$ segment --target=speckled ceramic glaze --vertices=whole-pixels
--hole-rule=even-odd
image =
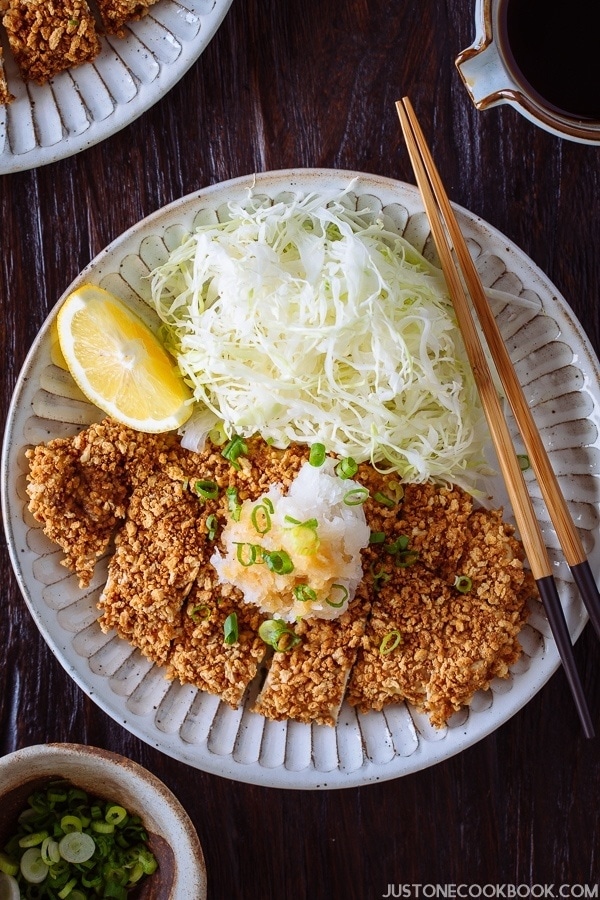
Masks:
[[[145,884],[139,895],[141,900],[205,900],[207,889],[206,871],[202,849],[191,820],[173,793],[157,778],[141,766],[126,757],[98,748],[75,744],[51,744],[27,747],[0,758],[0,844],[7,838],[18,814],[25,807],[27,797],[33,788],[55,777],[63,778],[91,794],[115,801],[131,812],[140,816],[149,835],[150,845],[159,862],[159,870]]]
[[[46,85],[25,84],[8,49],[4,55],[4,66],[9,88],[15,99],[7,107],[0,106],[0,174],[32,168],[64,158],[87,148],[112,135],[130,123],[160,99],[179,80],[207,46],[231,5],[232,0],[160,0],[144,18],[127,26],[123,38],[105,35],[101,39],[102,49],[95,61],[60,73]]]
[[[521,637],[524,653],[507,680],[497,680],[442,729],[433,729],[426,718],[403,702],[365,715],[344,704],[337,728],[271,721],[250,711],[255,687],[237,711],[191,686],[166,681],[163,672],[113,633],[104,634],[97,623],[97,601],[106,577],[106,559],[99,564],[89,589],[79,590],[77,578],[60,565],[62,553],[52,545],[27,510],[25,449],[53,437],[72,435],[102,415],[81,396],[68,375],[51,363],[52,329],[60,299],[32,348],[16,388],[8,419],[2,462],[2,483],[6,534],[16,575],[29,608],[47,642],[82,689],[120,724],[165,753],[198,768],[241,781],[288,788],[341,788],[394,778],[434,764],[475,743],[513,715],[543,686],[560,662],[545,617],[536,604]],[[487,289],[502,332],[595,572],[600,571],[599,520],[600,480],[600,367],[583,331],[564,299],[533,263],[503,235],[459,207],[458,218]],[[324,170],[297,170],[249,176],[214,186],[172,204],[135,226],[100,254],[64,293],[89,280],[115,292],[156,326],[145,300],[149,289],[147,275],[196,223],[226,217],[228,200],[243,201],[251,191],[269,200],[299,191],[350,189],[349,201],[378,215],[431,258],[435,256],[418,189],[395,181],[362,174]],[[571,634],[576,638],[587,621],[531,471],[525,473],[555,570]],[[482,487],[511,515],[501,480],[493,477]]]
[[[581,143],[590,144],[600,143],[600,120],[593,120],[570,115],[547,103],[521,74],[512,54],[507,39],[503,15],[504,0],[475,0],[475,37],[473,43],[458,55],[456,62],[459,73],[470,96],[477,109],[483,110],[505,103],[510,104],[530,121],[554,135]],[[558,58],[555,65],[560,66],[562,61]],[[545,24],[540,21],[540,33]],[[567,14],[577,15],[576,11]],[[581,28],[585,27],[583,18]]]

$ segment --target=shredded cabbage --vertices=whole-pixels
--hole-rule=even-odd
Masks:
[[[433,478],[469,485],[483,458],[487,433],[476,389],[441,271],[430,263],[375,213],[355,207],[346,191],[333,197],[313,194],[272,201],[251,196],[246,203],[229,205],[229,219],[198,227],[151,274],[151,300],[163,323],[163,337],[201,406],[223,422],[226,433],[247,436],[257,433],[277,447],[319,441],[336,454],[370,461],[382,470],[394,470],[407,480],[422,481]]]

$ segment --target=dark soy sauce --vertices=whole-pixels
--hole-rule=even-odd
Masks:
[[[515,76],[522,75],[519,80],[528,82],[545,104],[557,108],[570,116],[600,120],[600,0],[572,0],[566,3],[555,0],[504,0],[500,13],[500,23],[504,31],[504,43],[508,45],[508,54]]]

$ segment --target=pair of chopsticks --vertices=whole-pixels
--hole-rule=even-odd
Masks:
[[[531,464],[565,556],[596,632],[600,637],[600,595],[581,542],[496,322],[486,297],[484,289],[457,222],[410,101],[406,96],[396,105],[411,161],[465,345],[522,541],[554,637],[585,735],[588,739],[594,736],[594,729],[574,658],[572,644],[546,549],[485,353],[478,334],[469,301],[469,297],[476,312],[491,355],[521,434]]]

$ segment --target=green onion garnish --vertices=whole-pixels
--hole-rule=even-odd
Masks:
[[[208,605],[202,604],[196,604],[187,611],[189,616],[195,624],[199,624],[203,620],[209,619],[211,615],[211,611]]]
[[[193,492],[203,499],[215,499],[218,495],[218,485],[213,480],[196,480],[193,485]]]
[[[367,488],[363,487],[357,487],[346,492],[343,498],[343,502],[348,506],[362,505],[369,497],[369,492]]]
[[[333,584],[331,590],[333,591],[337,590],[342,592],[342,597],[340,601],[333,600],[330,596],[326,600],[327,604],[334,608],[341,608],[348,599],[349,595],[349,591],[344,585],[340,584]]]
[[[228,443],[223,450],[221,454],[223,458],[227,459],[236,470],[240,470],[241,466],[238,460],[240,456],[244,455],[249,451],[246,442],[241,437],[236,435]]]
[[[294,570],[294,566],[290,556],[285,550],[275,550],[267,552],[263,551],[262,556],[269,570],[281,575],[285,575],[290,573]]]
[[[408,536],[404,535],[400,535],[393,543],[386,545],[385,550],[391,554],[396,554],[402,551],[407,550],[409,544],[409,540]]]
[[[413,565],[418,560],[419,554],[417,550],[402,550],[395,555],[395,563],[400,567],[407,567]]]
[[[269,509],[265,503],[260,503],[252,509],[251,518],[252,523],[257,533],[263,535],[268,533],[271,529],[271,515]]]
[[[230,487],[226,489],[226,495],[228,503],[228,509],[231,514],[232,520],[236,522],[240,521],[241,511],[242,508],[238,498],[237,487]]]
[[[314,601],[317,599],[316,591],[307,584],[298,584],[293,589],[293,593],[296,600],[301,602]]]
[[[226,645],[231,645],[237,642],[239,636],[237,614],[234,612],[227,616],[224,623],[224,641]]]
[[[310,466],[318,467],[322,466],[326,457],[326,449],[324,444],[320,443],[315,443],[310,447],[309,462]]]
[[[346,457],[339,461],[335,468],[335,473],[342,479],[351,479],[358,471],[358,465],[354,458],[350,457]]]
[[[206,520],[206,526],[209,540],[214,540],[216,536],[218,529],[218,520],[216,514],[210,514]]]
[[[382,569],[381,567],[377,573],[372,570],[373,580],[373,586],[376,591],[380,589],[381,585],[385,583],[390,580],[390,575]]]
[[[259,556],[261,549],[258,545],[244,542],[236,542],[235,545],[237,548],[236,554],[237,560],[242,566],[247,567],[253,565],[259,561]]]
[[[393,508],[396,504],[396,501],[379,490],[374,496],[374,500],[383,505],[389,508]]]
[[[28,799],[28,806],[19,817],[13,833],[0,852],[0,871],[14,879],[19,896],[30,898],[54,898],[58,900],[84,900],[92,896],[125,900],[130,886],[157,869],[157,861],[147,846],[148,836],[138,816],[131,815],[119,804],[91,797],[86,792],[63,781],[52,781],[47,787],[34,790]]]
[[[471,590],[472,586],[472,580],[469,576],[465,575],[456,575],[454,582],[454,586],[459,592],[463,593],[467,593]]]
[[[286,652],[290,650],[301,642],[301,638],[290,628],[288,624],[278,619],[272,619],[262,622],[259,628],[259,635],[261,639],[275,650],[281,652]]]
[[[386,537],[385,532],[377,532],[371,531],[369,541],[370,544],[379,544],[384,542]]]
[[[525,471],[529,469],[531,465],[530,459],[527,454],[517,454],[517,457],[521,471]]]
[[[402,636],[399,630],[391,630],[382,639],[379,649],[379,653],[382,655],[387,655],[397,648],[402,641]]]

